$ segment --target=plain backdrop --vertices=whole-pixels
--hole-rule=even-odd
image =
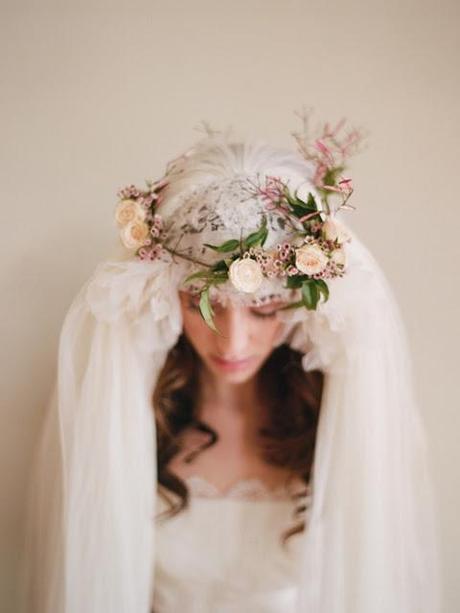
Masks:
[[[195,128],[205,120],[216,130],[233,126],[236,135],[263,138],[283,146],[295,146],[291,133],[301,126],[294,112],[307,105],[316,121],[348,119],[349,123],[368,130],[368,149],[353,159],[350,171],[356,185],[349,222],[377,257],[394,288],[406,323],[413,353],[417,390],[427,430],[439,511],[446,613],[456,613],[460,599],[459,564],[460,527],[458,517],[460,498],[458,430],[460,424],[458,394],[459,374],[459,203],[458,199],[459,125],[459,3],[455,0],[407,0],[328,2],[281,0],[176,1],[67,2],[1,2],[1,224],[0,247],[2,301],[0,306],[2,369],[0,444],[1,509],[0,610],[15,613],[18,565],[24,518],[27,474],[32,452],[54,374],[58,336],[66,310],[79,287],[117,240],[113,217],[117,190],[130,182],[142,187],[145,179],[162,176],[166,162],[203,135]]]

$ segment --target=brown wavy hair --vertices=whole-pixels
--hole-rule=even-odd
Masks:
[[[302,368],[301,361],[302,354],[294,350],[285,343],[274,349],[257,374],[261,388],[266,391],[267,413],[267,425],[259,429],[260,441],[260,451],[264,460],[269,464],[289,469],[290,477],[300,477],[307,487],[310,480],[324,379],[323,373],[318,370],[305,372]],[[170,350],[158,378],[152,398],[156,419],[158,482],[164,489],[178,496],[175,500],[161,492],[169,504],[166,515],[173,516],[189,505],[189,491],[184,481],[168,469],[169,461],[182,449],[178,437],[185,428],[192,427],[208,435],[206,442],[194,449],[184,460],[191,463],[195,457],[217,442],[219,436],[215,430],[195,416],[195,400],[198,396],[198,376],[201,360],[183,332],[174,347]],[[298,501],[293,515],[296,523],[282,535],[283,545],[290,536],[304,531],[305,521],[302,517],[306,509],[306,490],[300,493],[291,493],[291,497]]]

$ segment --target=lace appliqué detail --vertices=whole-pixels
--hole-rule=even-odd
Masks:
[[[271,488],[258,478],[253,478],[241,479],[224,491],[219,490],[215,485],[198,475],[192,475],[184,479],[192,497],[213,498],[224,498],[259,501],[260,500],[292,500],[292,494],[287,487],[283,484],[275,488]],[[308,497],[310,496],[310,487],[303,485],[304,494]],[[296,484],[295,492],[300,492]]]

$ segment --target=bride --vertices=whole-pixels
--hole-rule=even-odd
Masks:
[[[320,371],[302,372],[300,354],[284,345],[272,348],[283,329],[277,310],[284,304],[278,300],[254,307],[214,303],[215,321],[222,335],[218,335],[204,323],[199,310],[197,296],[180,291],[180,299],[184,334],[166,362],[159,378],[153,404],[157,407],[159,480],[165,498],[159,500],[166,516],[174,510],[177,514],[158,526],[154,611],[294,611],[301,547],[299,535],[304,528],[303,516],[306,506],[306,487],[309,483],[323,376]],[[171,492],[176,494],[176,506],[166,503]],[[289,548],[281,547],[283,535]],[[186,499],[189,505],[182,511]]]
[[[56,383],[47,412],[32,478],[25,570],[25,610],[40,613],[227,613],[436,613],[439,609],[436,544],[423,429],[413,388],[410,359],[403,323],[387,280],[370,252],[341,218],[351,207],[352,181],[344,173],[346,159],[359,139],[355,131],[341,137],[341,123],[334,130],[327,125],[315,139],[296,134],[297,150],[280,149],[262,142],[234,141],[228,135],[210,134],[167,165],[165,176],[141,189],[131,185],[121,189],[115,214],[123,252],[99,265],[70,306],[61,332]]]

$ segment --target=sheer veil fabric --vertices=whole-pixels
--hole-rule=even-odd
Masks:
[[[119,257],[101,262],[75,298],[65,318],[60,337],[56,384],[51,396],[31,480],[25,568],[24,610],[33,613],[149,613],[154,586],[156,450],[152,392],[160,369],[183,329],[177,289],[188,270],[184,263],[165,260],[145,261]],[[303,369],[322,368],[325,378],[314,466],[310,519],[303,536],[304,550],[298,612],[305,613],[438,613],[440,605],[436,527],[424,431],[415,394],[407,338],[395,298],[378,263],[352,230],[347,276],[330,281],[330,298],[315,311],[295,309],[278,313],[286,323],[283,341],[303,353]],[[270,170],[305,181],[305,170],[298,161],[290,165],[285,153],[279,160],[271,151]],[[233,172],[254,172],[254,160],[265,151],[264,147],[247,149],[242,165]],[[171,199],[165,200],[164,209],[172,218],[178,210],[173,189]],[[199,242],[216,242],[203,226]],[[209,185],[210,179],[203,170],[199,183]],[[257,220],[246,219],[247,226],[257,227]]]

